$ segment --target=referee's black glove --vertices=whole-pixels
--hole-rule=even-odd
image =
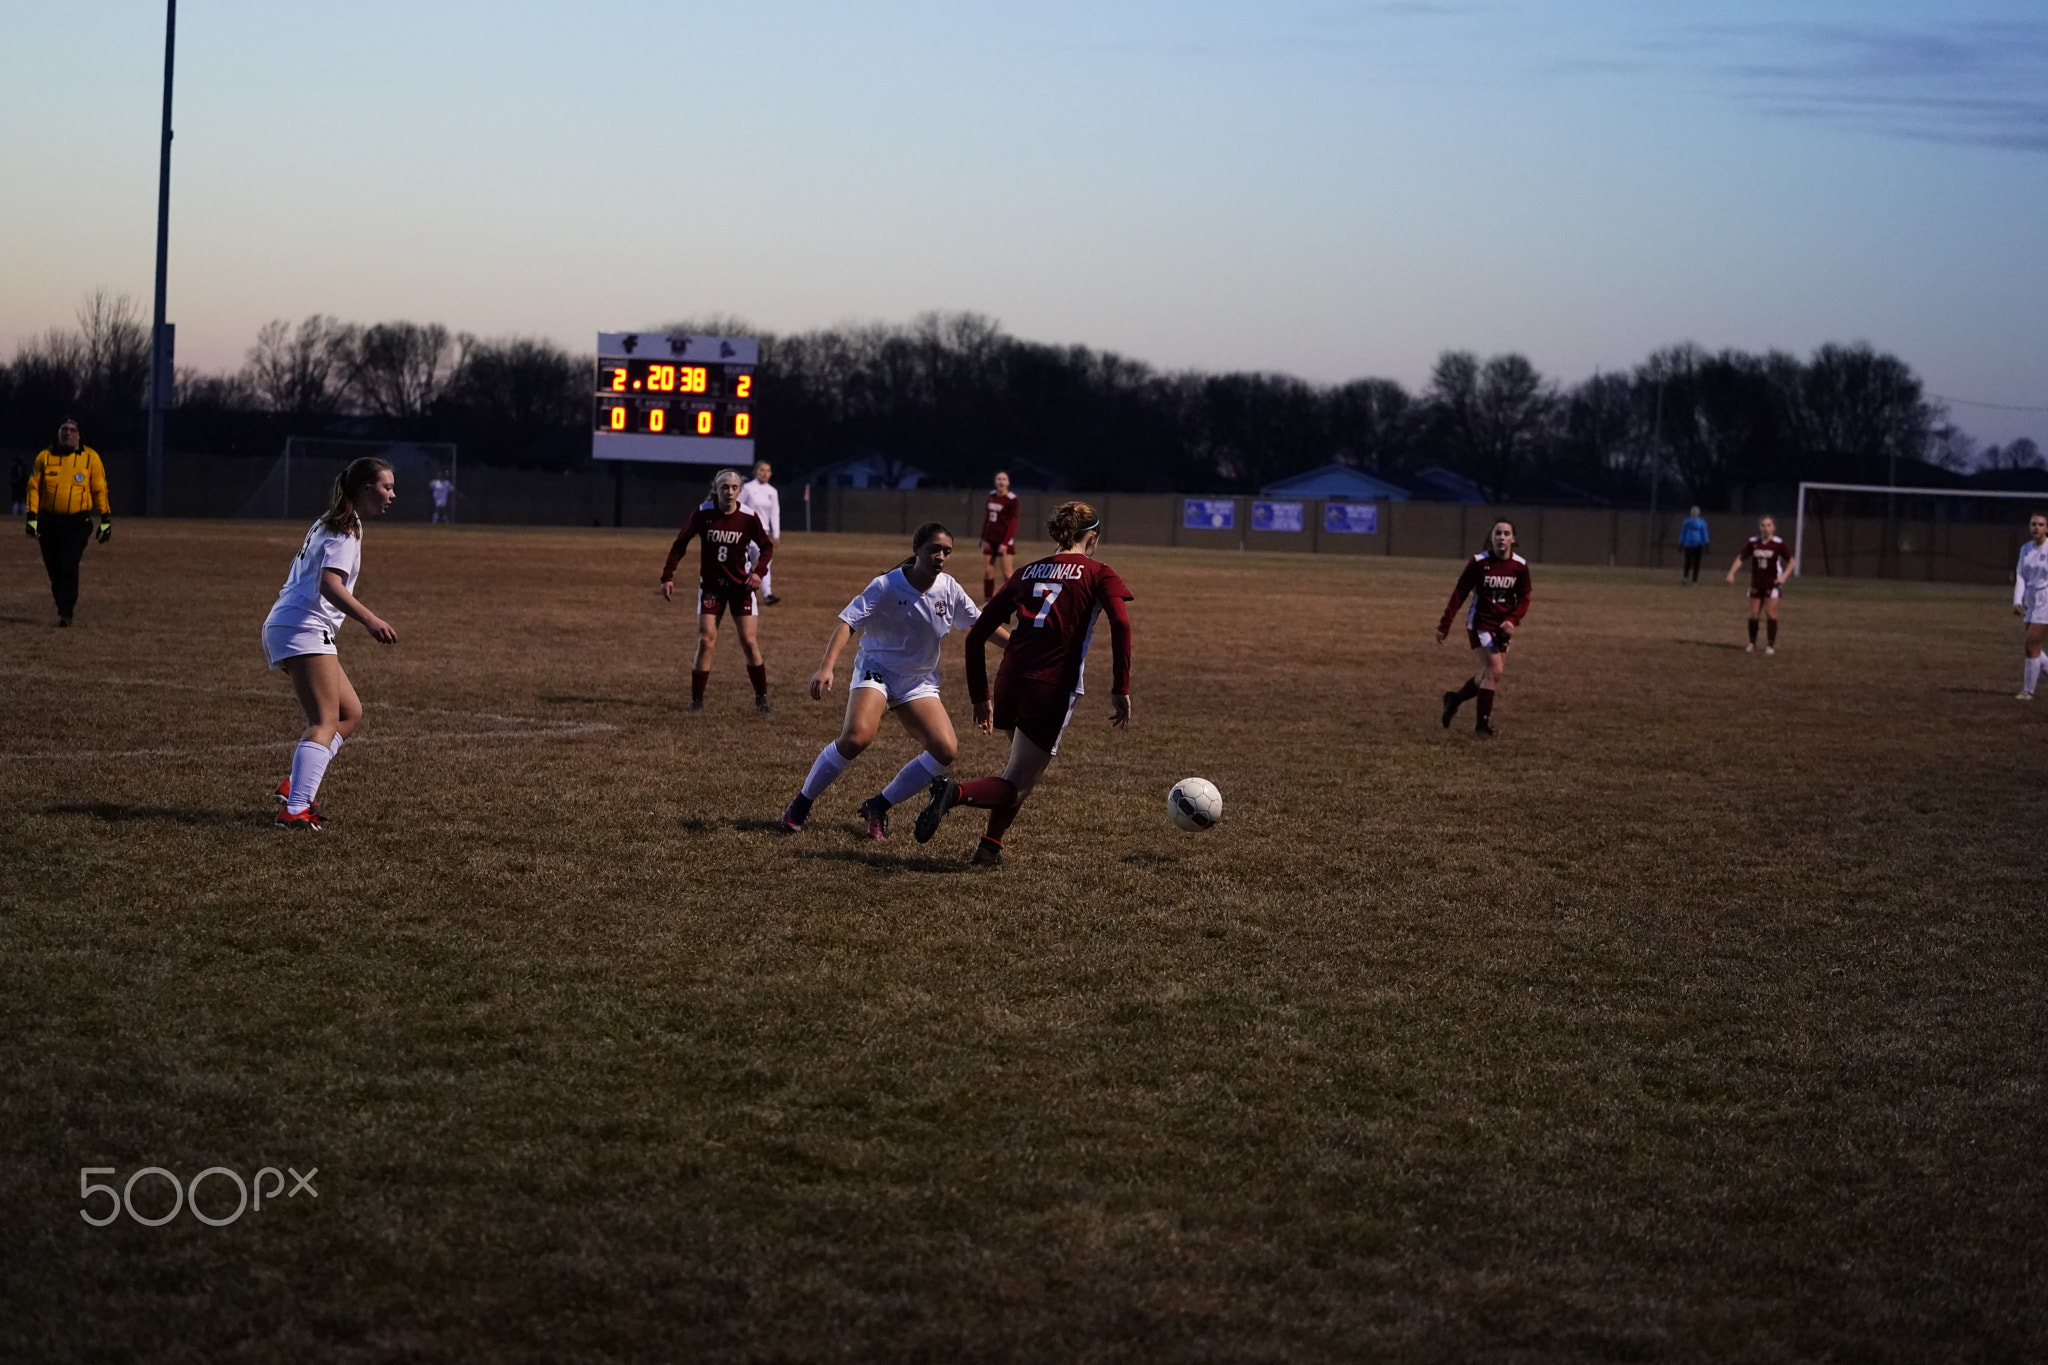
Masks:
[[[99,521],[97,539],[99,543],[104,544],[110,539],[112,531],[112,522],[110,516],[102,515]]]
[[[26,521],[26,534],[31,538],[38,538],[38,519],[34,516],[29,516]]]

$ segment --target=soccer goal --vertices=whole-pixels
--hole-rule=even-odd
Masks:
[[[393,468],[398,494],[387,516],[396,520],[429,521],[434,508],[429,483],[442,478],[458,485],[458,448],[455,443],[358,440],[291,436],[286,439],[283,452],[243,507],[243,517],[309,520],[325,510],[335,476],[355,459],[370,456],[383,459]]]
[[[1832,561],[1828,537],[1829,515],[1816,498],[1834,497],[1845,509],[1837,519],[1852,538],[1857,521],[1897,528],[1908,524],[1924,528],[1931,540],[1935,526],[1947,526],[1958,532],[1968,530],[1969,545],[1956,547],[1975,560],[1990,556],[1989,562],[2010,564],[2003,546],[2017,547],[2018,530],[2004,521],[1972,515],[1982,509],[1970,505],[1991,502],[2024,501],[2048,508],[2048,493],[1816,482],[1799,483],[1794,542],[1795,574],[1804,576],[1808,564],[1807,531],[1811,520],[1825,575]],[[1930,544],[1916,547],[1897,541],[1878,551],[1880,561],[1908,554],[1929,558],[1934,552]],[[1953,515],[1925,515],[1931,507],[1952,506]],[[1883,512],[1858,518],[1854,509],[1860,506],[1873,512],[1882,504]],[[1853,557],[1853,548],[1844,546],[1844,557]]]

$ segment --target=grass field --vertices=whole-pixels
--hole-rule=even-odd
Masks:
[[[904,548],[876,537],[789,537],[763,632],[778,709],[757,718],[729,636],[703,714],[686,713],[690,615],[652,593],[663,534],[375,526],[359,592],[401,635],[384,649],[350,625],[342,652],[369,714],[327,776],[325,836],[275,834],[267,801],[300,722],[256,635],[300,534],[287,525],[130,522],[87,558],[78,627],[58,632],[32,543],[0,537],[0,1359],[61,1361],[2018,1360],[2048,1356],[2040,802],[2048,703],[2016,704],[2018,630],[1999,588],[1799,581],[1776,658],[1742,654],[1742,589],[1632,572],[1541,567],[1488,745],[1435,719],[1469,656],[1431,636],[1455,563],[1119,549],[1102,550],[1137,592],[1135,726],[1113,733],[1098,693],[1008,839],[1008,867],[968,869],[978,816],[958,811],[932,844],[861,842],[852,811],[911,751],[891,727],[788,840],[770,826],[839,716],[799,697],[837,608]],[[318,1167],[313,1187],[227,1224],[85,1225],[80,1168],[200,1170]],[[1191,773],[1223,788],[1224,825],[1197,837],[1169,825],[1163,793]],[[964,776],[1000,768],[1001,741],[967,734],[957,646],[946,657]],[[169,1186],[149,1175],[132,1194],[145,1217],[171,1208]],[[214,1176],[199,1193],[212,1217],[233,1211],[233,1182]]]

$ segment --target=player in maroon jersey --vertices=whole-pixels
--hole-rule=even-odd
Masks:
[[[981,548],[984,561],[984,602],[992,598],[999,583],[1007,581],[1012,574],[1015,538],[1019,514],[1019,499],[1011,491],[1008,472],[998,471],[993,477],[994,486],[988,497],[981,533]],[[995,572],[1000,563],[1001,575]]]
[[[673,543],[662,572],[660,587],[664,599],[672,599],[675,571],[690,539],[700,537],[699,636],[692,674],[690,710],[701,710],[720,618],[730,609],[738,629],[759,714],[769,714],[765,663],[758,643],[754,593],[773,556],[774,544],[760,520],[737,505],[743,476],[728,468],[715,475],[711,485],[711,506],[695,508]],[[748,546],[760,549],[753,573],[747,569]]]
[[[1727,582],[1732,583],[1746,560],[1750,565],[1748,636],[1747,652],[1755,653],[1760,612],[1767,616],[1766,654],[1774,654],[1782,586],[1797,564],[1789,547],[1777,536],[1774,519],[1765,515],[1759,521],[1759,534],[1748,539],[1728,571]]]
[[[986,733],[999,729],[1012,734],[1010,757],[1002,776],[961,783],[944,774],[933,779],[927,803],[913,829],[918,843],[930,841],[946,811],[956,804],[989,810],[988,824],[972,858],[977,865],[1000,865],[1003,835],[1053,757],[1083,686],[1083,670],[1097,614],[1109,617],[1113,658],[1111,725],[1121,729],[1130,719],[1131,628],[1125,604],[1133,595],[1113,569],[1093,558],[1100,536],[1100,520],[1088,504],[1070,501],[1061,505],[1047,527],[1060,552],[1022,567],[990,599],[966,641],[967,680],[978,729]],[[985,660],[986,641],[1014,614],[1017,620],[991,696]]]
[[[1436,630],[1437,643],[1445,642],[1459,606],[1468,596],[1472,599],[1467,618],[1468,639],[1476,660],[1476,671],[1460,691],[1444,692],[1441,725],[1448,729],[1463,701],[1477,698],[1476,737],[1492,738],[1491,714],[1513,636],[1528,610],[1532,588],[1528,563],[1513,550],[1517,539],[1511,520],[1496,520],[1489,534],[1488,549],[1466,562]]]

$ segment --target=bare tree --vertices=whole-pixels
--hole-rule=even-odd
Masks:
[[[343,329],[326,315],[314,314],[302,320],[295,329],[283,318],[265,323],[247,354],[246,380],[257,400],[269,411],[309,416],[329,415],[339,406],[339,362],[334,338]]]
[[[98,286],[87,297],[78,310],[79,334],[84,365],[82,400],[89,408],[104,412],[131,411],[144,405],[150,366],[149,332],[134,301],[125,294],[115,295]]]
[[[1427,395],[1435,437],[1457,467],[1476,482],[1490,502],[1502,500],[1513,485],[1536,474],[1543,452],[1544,441],[1555,414],[1555,394],[1525,357],[1511,353],[1493,357],[1482,363],[1470,352],[1444,352],[1437,361]]]
[[[2020,437],[2002,446],[1995,444],[1985,447],[1979,459],[1979,467],[1988,470],[2015,470],[2048,468],[2048,462],[2035,441],[2027,437]]]
[[[415,421],[425,416],[442,393],[456,361],[454,340],[444,326],[400,321],[358,328],[351,323],[332,332],[331,351],[344,377],[348,393],[373,414],[401,421]]]

